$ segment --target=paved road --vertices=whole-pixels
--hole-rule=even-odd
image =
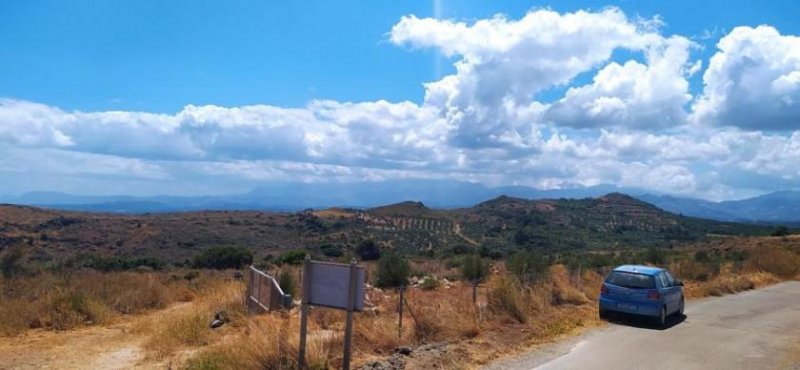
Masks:
[[[673,319],[666,329],[660,330],[637,320],[617,320],[606,327],[589,332],[580,337],[537,350],[516,358],[509,359],[487,366],[493,370],[518,369],[550,370],[555,369],[795,369],[800,370],[800,282],[793,281],[739,294],[687,302],[686,317]]]

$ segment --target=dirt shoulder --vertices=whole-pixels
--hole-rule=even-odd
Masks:
[[[161,369],[169,367],[168,360],[157,360],[146,358],[143,345],[149,334],[135,331],[139,323],[152,320],[166,312],[187,308],[190,303],[180,303],[163,310],[155,311],[142,315],[120,317],[114,324],[103,326],[94,326],[64,331],[40,330],[31,330],[17,336],[0,338],[0,369]]]

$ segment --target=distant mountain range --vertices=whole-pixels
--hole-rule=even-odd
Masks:
[[[247,193],[217,196],[85,196],[51,192],[32,192],[12,197],[0,197],[0,202],[69,210],[121,213],[144,213],[203,210],[250,210],[293,211],[311,208],[317,209],[334,207],[366,208],[406,201],[422,202],[433,208],[453,208],[468,207],[502,195],[530,199],[583,198],[598,196],[612,192],[622,192],[630,194],[642,194],[646,192],[636,189],[625,189],[607,185],[582,188],[550,190],[542,190],[521,186],[488,187],[478,183],[444,180],[402,180],[398,181],[345,183],[275,183],[259,187]]]
[[[688,198],[682,198],[673,196],[645,194],[636,196],[640,200],[650,203],[662,209],[675,213],[696,217],[725,221],[750,222],[787,223],[795,224],[800,223],[800,191],[781,191],[741,200],[717,202]]]
[[[274,183],[257,188],[247,193],[215,196],[90,196],[74,195],[55,192],[31,192],[18,196],[0,197],[0,202],[69,210],[121,213],[150,213],[205,210],[254,210],[293,211],[311,208],[318,209],[332,207],[366,208],[406,201],[421,202],[432,208],[454,208],[467,207],[502,195],[527,199],[552,199],[567,198],[576,199],[596,197],[613,192],[625,193],[670,212],[696,217],[726,221],[783,223],[800,224],[800,192],[794,191],[777,192],[743,200],[718,202],[650,193],[646,190],[634,188],[621,188],[611,185],[564,189],[543,190],[522,186],[488,187],[478,183],[444,180],[401,180],[399,181],[344,183]]]

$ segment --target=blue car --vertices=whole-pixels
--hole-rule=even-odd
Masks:
[[[622,265],[610,272],[602,285],[599,301],[599,314],[602,319],[606,319],[609,313],[613,312],[643,316],[653,318],[659,326],[664,326],[669,315],[677,313],[683,315],[685,306],[682,282],[673,278],[669,272],[661,268],[636,265]]]

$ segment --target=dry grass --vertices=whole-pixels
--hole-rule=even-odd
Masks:
[[[164,273],[144,273],[126,272],[104,273],[91,270],[82,270],[62,273],[43,272],[34,276],[24,276],[11,279],[0,279],[0,313],[0,335],[5,336],[14,335],[31,328],[41,328],[63,330],[85,325],[106,323],[121,315],[136,314],[149,310],[163,308],[174,302],[191,300],[195,296],[192,286],[203,282],[190,283],[180,279],[175,279]]]
[[[800,254],[794,253],[784,248],[777,246],[770,246],[751,251],[744,267],[746,271],[762,271],[771,273],[783,279],[791,279],[800,274]]]
[[[782,280],[769,272],[750,272],[735,274],[727,272],[717,276],[710,280],[703,282],[687,282],[685,289],[685,293],[688,298],[696,298],[710,296],[720,296],[753,289],[775,283],[779,282]]]
[[[586,291],[595,291],[590,286],[598,281],[599,275],[586,271],[582,277],[572,277],[564,267],[555,267],[550,279],[533,287],[523,287],[505,274],[495,276],[479,290],[478,304],[473,306],[470,286],[458,284],[452,289],[438,288],[433,290],[411,289],[407,290],[402,337],[398,337],[397,316],[398,294],[392,290],[381,292],[381,297],[373,300],[380,304],[375,311],[356,313],[353,349],[355,365],[392,354],[397,346],[416,346],[425,343],[458,343],[458,358],[450,356],[455,349],[451,347],[445,357],[418,364],[423,367],[437,363],[446,363],[461,367],[486,361],[543,339],[557,336],[597,321],[587,318],[587,311],[591,311]],[[257,316],[236,315],[230,328],[196,334],[193,326],[178,323],[206,324],[215,306],[226,306],[225,297],[199,297],[192,305],[196,310],[177,310],[163,318],[163,323],[173,322],[152,333],[154,338],[148,347],[155,356],[163,356],[176,352],[198,351],[196,355],[184,365],[192,369],[257,369],[292,368],[296,366],[299,317],[298,308],[286,313],[273,313]],[[313,308],[310,315],[308,361],[311,368],[323,369],[341,367],[344,312]],[[231,306],[241,300],[234,295],[226,298]],[[489,339],[503,344],[483,349]]]
[[[231,320],[234,327],[242,322],[245,315],[244,300],[244,286],[243,282],[222,279],[218,279],[210,283],[198,292],[199,298],[189,306],[181,306],[167,311],[152,322],[143,322],[137,330],[151,334],[151,339],[144,345],[149,351],[157,356],[167,356],[179,351],[184,348],[208,345],[221,336],[215,334],[218,333],[210,331],[208,326],[216,312],[225,311]],[[228,330],[222,330],[218,332],[224,333]],[[230,325],[225,329],[232,329]]]
[[[470,367],[597,324],[596,300],[603,275],[601,271],[584,270],[580,276],[561,265],[553,266],[545,280],[532,285],[521,285],[500,266],[492,266],[495,272],[479,290],[477,306],[473,304],[470,286],[459,283],[449,289],[443,287],[427,290],[414,288],[407,291],[402,337],[398,337],[397,317],[398,295],[394,290],[368,292],[376,307],[372,310],[356,314],[353,349],[355,365],[386,357],[399,346],[417,346],[427,343],[451,343],[443,357],[414,364],[419,369],[439,364],[456,367]],[[165,299],[185,289],[195,298],[191,304],[173,305],[152,321],[143,323],[136,329],[151,338],[144,344],[150,358],[169,359],[171,364],[192,369],[264,369],[293,368],[297,366],[299,313],[297,308],[290,312],[248,316],[243,311],[243,283],[212,274],[201,278],[196,287],[182,281],[176,282],[158,274],[89,274],[71,278],[69,283],[55,283],[65,279],[49,276],[52,281],[43,285],[63,288],[50,290],[48,312],[65,313],[57,322],[75,323],[89,316],[102,323],[124,312],[136,312],[169,304]],[[760,255],[749,251],[748,259],[740,263],[727,263],[710,267],[690,259],[679,260],[671,266],[681,278],[694,277],[686,280],[687,297],[727,294],[767,285],[797,274],[793,260],[797,256],[787,249],[759,248]],[[310,314],[308,357],[310,369],[341,368],[344,312],[314,308]],[[0,309],[15,313],[8,316],[6,326],[27,326],[25,320],[12,324],[25,309],[24,300],[0,301]],[[217,310],[226,310],[232,321],[218,330],[208,330],[209,320]],[[414,269],[442,274],[448,271],[443,265],[419,263]],[[103,280],[102,286],[77,287],[97,279]],[[141,290],[139,298],[127,296],[129,288]],[[129,284],[115,289],[112,284]]]

